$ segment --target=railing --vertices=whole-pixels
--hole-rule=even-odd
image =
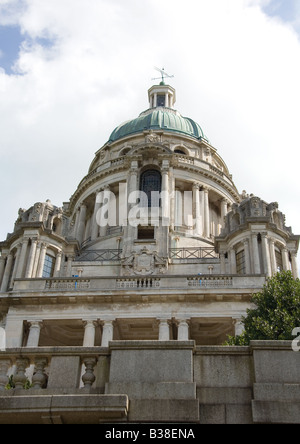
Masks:
[[[75,278],[71,278],[73,279],[58,279],[46,280],[45,290],[58,290],[62,291],[81,290],[85,290],[90,289],[90,280],[85,279],[81,279],[79,280]]]
[[[101,353],[93,348],[71,347],[50,348],[35,348],[11,349],[0,354],[0,393],[14,389],[25,390],[29,394],[36,389],[53,389],[60,388],[63,381],[65,387],[71,390],[78,389],[91,388],[96,379],[94,373],[94,369],[99,359],[100,355],[107,355],[107,351],[104,348]],[[67,368],[77,366],[77,372],[66,372],[63,365]],[[80,380],[79,376],[83,364],[85,369]],[[9,370],[15,370],[9,377]],[[74,357],[78,358],[74,361]]]
[[[199,248],[174,248],[169,250],[169,255],[170,259],[215,259],[219,258],[219,257],[214,248],[210,248],[203,247]]]
[[[122,250],[118,249],[106,249],[104,250],[88,250],[84,252],[80,252],[82,253],[75,259],[75,262],[86,262],[107,261],[120,261],[121,259]]]
[[[232,287],[233,285],[233,280],[231,276],[215,276],[207,277],[197,276],[199,277],[195,277],[187,278],[189,288],[221,288]]]
[[[117,284],[117,288],[122,289],[138,288],[143,289],[159,288],[160,286],[161,279],[159,278],[148,277],[142,278],[144,277],[140,277],[136,278],[127,278],[117,279],[116,284]]]

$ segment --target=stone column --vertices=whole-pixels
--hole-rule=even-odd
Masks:
[[[31,238],[31,248],[29,253],[27,269],[26,268],[25,278],[32,278],[34,263],[36,254],[37,246],[37,238],[33,238],[32,240]]]
[[[102,337],[101,346],[103,347],[107,347],[109,346],[109,342],[113,340],[113,332],[114,328],[113,325],[114,321],[112,320],[102,321],[103,330],[102,333]]]
[[[37,271],[37,273],[36,277],[38,278],[42,278],[43,274],[45,259],[48,246],[46,243],[42,243],[41,248],[39,260]]]
[[[290,266],[288,250],[287,248],[283,248],[282,251],[282,255],[283,267],[284,271],[288,271],[290,270]]]
[[[170,204],[169,199],[170,201],[169,188],[169,162],[167,161],[163,161],[162,176],[162,211],[163,225],[165,226],[169,225],[170,217]]]
[[[108,185],[103,191],[103,205],[101,209],[101,213],[100,220],[104,222],[104,217],[106,213],[106,212],[108,208],[108,219],[106,222],[106,224],[100,225],[100,237],[104,237],[107,235],[108,231],[109,223],[110,211],[111,197],[110,188]],[[108,200],[107,201],[107,202],[104,201]]]
[[[166,319],[160,319],[159,322],[159,341],[169,341],[170,339],[170,324],[168,320]]]
[[[184,319],[178,321],[178,341],[185,341],[189,340],[189,324],[188,320]]]
[[[228,201],[226,199],[222,199],[221,204],[221,221],[223,227],[224,225],[225,220],[224,222],[224,220],[228,212]]]
[[[250,256],[249,241],[247,238],[244,242],[244,246],[245,262],[245,267],[246,275],[247,275],[251,274],[251,269]]]
[[[278,273],[277,272],[277,265],[275,251],[275,242],[272,240],[270,240],[270,254],[271,264],[272,274]]]
[[[220,260],[221,270],[221,274],[226,274],[226,267],[225,254],[224,252],[220,252]]]
[[[2,255],[1,257],[0,255],[0,288],[1,286],[2,280],[4,276],[5,265],[6,259],[6,255]]]
[[[6,292],[8,287],[9,281],[9,279],[11,272],[13,261],[13,256],[11,252],[7,257],[6,264],[5,268],[2,282],[1,287],[1,292]]]
[[[94,347],[95,345],[95,337],[96,331],[95,329],[98,324],[97,321],[93,320],[84,320],[84,330],[85,328],[84,334],[83,347]]]
[[[79,243],[80,246],[84,240],[83,238],[84,236],[85,228],[85,224],[87,208],[85,204],[82,204],[80,208],[80,210],[79,221],[77,230],[76,237]]]
[[[72,275],[72,264],[74,259],[74,255],[68,255],[67,258],[67,264],[66,273],[66,277],[71,277]]]
[[[231,272],[232,274],[236,274],[237,272],[236,254],[236,253],[235,249],[231,249],[233,250],[230,250],[230,266]]]
[[[37,243],[36,252],[34,260],[33,268],[31,277],[34,278],[36,277],[37,273],[37,272],[39,261],[41,250],[42,243]]]
[[[100,200],[99,203],[97,199],[99,192],[100,194],[100,190],[97,190],[95,194],[96,195],[95,200],[94,211],[92,219],[92,220],[91,239],[94,240],[98,238],[99,232],[99,226],[97,220],[97,215],[100,209],[101,205]]]
[[[234,326],[235,330],[235,336],[240,336],[245,330],[243,323],[241,318],[236,318],[238,319],[233,319]]]
[[[42,321],[32,321],[30,322],[29,323],[30,329],[27,343],[27,347],[35,348],[38,347],[39,344],[40,332],[43,324]]]
[[[200,201],[200,187],[199,183],[194,183],[193,186],[193,204],[195,223],[195,231],[197,236],[201,236],[201,220]]]
[[[16,274],[16,278],[22,278],[25,265],[25,260],[27,252],[29,242],[29,238],[24,238],[26,239],[23,239],[21,248],[20,255],[17,268]]]
[[[297,262],[297,253],[295,252],[291,252],[292,266],[292,272],[294,279],[298,279],[299,277],[298,267]]]
[[[210,236],[210,219],[209,200],[209,192],[208,188],[205,187],[203,190],[204,192],[204,233],[203,233],[205,238],[209,238]]]
[[[11,286],[13,284],[14,280],[15,279],[19,264],[20,256],[22,245],[23,244],[18,244],[17,248],[17,252],[16,253],[14,266],[12,275],[11,280],[8,285]]]
[[[52,277],[59,277],[60,275],[61,268],[62,256],[62,251],[59,251],[56,256],[56,259],[54,271],[54,276]]]
[[[183,224],[183,204],[182,193],[180,189],[176,188],[175,191],[175,227],[181,227]]]
[[[270,256],[270,252],[268,238],[267,233],[262,233],[262,243],[263,257],[264,267],[264,271],[268,278],[272,276],[272,270]]]
[[[252,237],[252,250],[253,256],[252,254],[253,260],[253,270],[254,274],[261,274],[260,262],[258,245],[257,234],[253,234]]]

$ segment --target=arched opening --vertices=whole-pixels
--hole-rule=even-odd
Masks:
[[[142,173],[140,183],[140,191],[144,192],[147,197],[147,201],[148,207],[160,207],[160,199],[159,195],[161,192],[162,181],[162,177],[160,172],[156,170],[147,170]]]

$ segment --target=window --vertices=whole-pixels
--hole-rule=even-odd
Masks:
[[[138,229],[138,240],[154,240],[155,238],[155,228],[151,226],[139,226]]]
[[[164,107],[165,105],[165,95],[158,95],[157,98],[157,107]]]
[[[283,264],[281,251],[277,250],[275,250],[275,254],[276,260],[277,271],[279,272],[283,271]]]
[[[44,265],[43,274],[43,278],[49,278],[53,276],[54,271],[55,261],[54,257],[50,256],[51,255],[46,255]]]
[[[245,254],[244,250],[243,250],[238,253],[237,253],[236,257],[237,267],[237,274],[244,275],[242,274],[246,274],[245,258]]]
[[[144,172],[141,177],[141,191],[142,191],[146,194],[148,201],[148,207],[158,207],[160,206],[159,201],[159,197],[158,193],[161,193],[161,183],[162,181],[160,172],[156,170],[149,170],[145,172]],[[150,194],[153,192],[159,192],[154,195]]]

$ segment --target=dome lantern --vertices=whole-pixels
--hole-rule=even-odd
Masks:
[[[156,108],[160,107],[173,108],[176,102],[176,92],[174,88],[168,85],[165,85],[163,82],[159,85],[155,85],[150,88],[148,92],[149,102],[149,108]]]

